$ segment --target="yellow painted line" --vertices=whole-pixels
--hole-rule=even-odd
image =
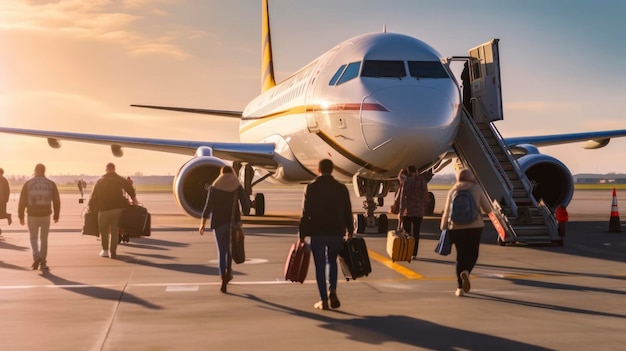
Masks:
[[[424,279],[424,276],[405,267],[404,266],[394,262],[390,259],[371,250],[368,250],[369,257],[395,271],[409,279]]]

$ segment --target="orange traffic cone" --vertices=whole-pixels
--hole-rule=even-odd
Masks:
[[[612,202],[610,219],[609,228],[608,232],[621,232],[621,226],[618,211],[617,201],[616,194],[616,190],[615,188],[613,189]]]

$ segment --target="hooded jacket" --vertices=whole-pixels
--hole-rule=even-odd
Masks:
[[[230,223],[234,221],[240,221],[241,217],[239,207],[235,202],[238,198],[241,208],[244,213],[248,213],[250,209],[250,205],[249,200],[244,190],[236,176],[231,173],[227,173],[221,175],[217,178],[209,189],[204,209],[201,217],[206,219],[210,218],[210,228],[214,229],[226,223]],[[234,216],[233,215],[233,207],[235,207]]]
[[[483,213],[491,213],[491,207],[487,199],[484,195],[479,185],[473,182],[465,181],[459,181],[452,187],[448,193],[444,209],[441,218],[440,230],[446,229],[455,230],[473,228],[480,228],[484,227],[484,222],[481,214],[477,215],[473,222],[465,224],[454,223],[450,218],[450,209],[452,201],[457,190],[464,189],[469,189],[474,199],[477,206]]]

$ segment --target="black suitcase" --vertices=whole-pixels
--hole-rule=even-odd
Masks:
[[[150,236],[151,216],[145,207],[133,205],[124,209],[121,214],[118,225],[122,233],[131,237]]]
[[[351,279],[355,280],[360,277],[367,276],[372,272],[369,256],[364,238],[358,237],[352,237],[344,242],[342,251],[340,252],[339,259],[342,271],[347,281]]]
[[[99,237],[98,218],[98,213],[96,212],[86,212],[84,215],[84,224],[82,232],[82,234],[87,235],[92,235],[98,237]]]

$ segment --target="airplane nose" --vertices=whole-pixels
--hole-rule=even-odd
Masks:
[[[385,153],[406,153],[406,149],[413,149],[417,148],[432,155],[439,155],[449,149],[455,134],[457,120],[455,118],[457,114],[459,103],[458,99],[450,98],[455,96],[451,90],[440,87],[426,86],[406,86],[402,87],[390,87],[377,90],[364,99],[363,108],[361,112],[361,124],[363,136],[366,144],[370,150],[385,149]],[[378,105],[385,108],[369,109],[365,107]]]

